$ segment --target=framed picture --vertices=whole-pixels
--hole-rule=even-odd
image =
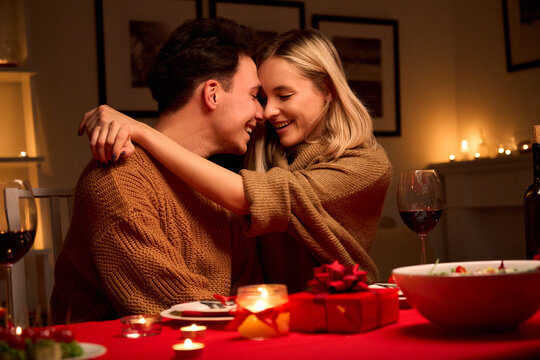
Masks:
[[[218,16],[232,19],[255,30],[259,36],[259,41],[262,42],[288,30],[305,28],[304,2],[295,1],[251,0],[209,0],[209,13],[212,18]]]
[[[202,0],[95,0],[99,88],[99,104],[107,104],[132,117],[157,117],[157,105],[153,99],[149,90],[145,83],[146,74],[155,56],[172,31],[186,20],[202,16]]]
[[[504,28],[505,36],[507,70],[510,72],[540,66],[540,2],[533,0],[502,0]]]
[[[313,27],[320,30],[330,37],[340,55],[350,87],[366,106],[372,115],[374,123],[374,132],[376,136],[401,136],[400,116],[398,24],[396,20],[390,20],[320,15],[313,15],[312,20]]]

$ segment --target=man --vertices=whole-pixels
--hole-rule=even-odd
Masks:
[[[139,147],[131,145],[133,155],[127,158],[113,154],[114,167],[104,167],[93,161],[83,171],[76,188],[73,218],[65,243],[56,263],[55,284],[51,301],[54,323],[63,323],[71,313],[71,321],[103,320],[136,313],[158,313],[174,304],[208,298],[215,294],[229,295],[236,286],[249,282],[248,276],[258,275],[258,266],[253,256],[255,243],[239,235],[231,213],[196,193]],[[159,116],[156,129],[193,152],[204,157],[222,153],[243,154],[257,120],[262,119],[262,109],[257,100],[259,82],[255,65],[252,60],[253,36],[250,30],[227,19],[199,19],[186,22],[175,31],[161,50],[148,78],[148,85],[158,105]],[[84,115],[89,118],[114,110],[106,106],[101,106]]]

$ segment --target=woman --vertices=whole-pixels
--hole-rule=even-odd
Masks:
[[[305,290],[314,266],[338,260],[345,265],[358,263],[372,282],[378,278],[377,270],[368,253],[375,236],[391,174],[391,166],[384,151],[377,143],[372,133],[372,121],[366,109],[348,86],[338,54],[331,42],[318,30],[294,30],[279,36],[264,47],[257,59],[259,79],[262,85],[261,94],[264,101],[265,134],[252,139],[247,163],[252,170],[242,169],[239,174],[229,171],[191,153],[151,128],[126,117],[121,118],[111,123],[88,112],[81,122],[80,131],[88,130],[95,159],[116,159],[115,154],[123,152],[129,155],[130,138],[137,142],[195,190],[235,213],[245,216],[247,236],[260,236],[260,251],[267,282],[286,283],[291,292]]]

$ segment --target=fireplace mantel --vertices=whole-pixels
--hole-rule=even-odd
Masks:
[[[435,169],[440,173],[445,195],[445,205],[440,224],[441,230],[428,237],[435,252],[441,261],[456,261],[498,259],[517,259],[525,257],[525,245],[523,203],[523,195],[525,190],[532,181],[532,155],[529,153],[493,158],[465,161],[430,164],[429,168]]]

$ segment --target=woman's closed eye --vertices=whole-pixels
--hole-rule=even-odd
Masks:
[[[290,98],[293,94],[292,92],[291,94],[279,95],[279,98],[282,100],[286,100]]]

